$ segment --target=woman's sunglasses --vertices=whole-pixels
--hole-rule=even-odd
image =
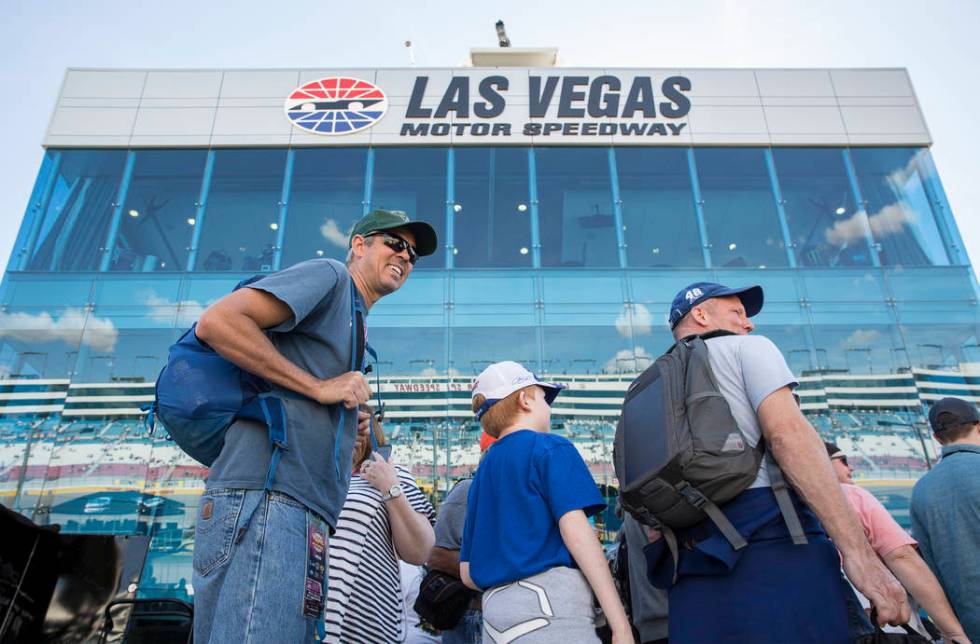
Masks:
[[[842,455],[838,456],[834,456],[832,460],[839,460],[847,467],[849,467],[848,461],[846,456]]]
[[[385,231],[368,233],[365,237],[377,236],[381,236],[384,244],[390,248],[396,253],[400,253],[407,250],[410,264],[415,265],[419,257],[415,247],[397,234]]]

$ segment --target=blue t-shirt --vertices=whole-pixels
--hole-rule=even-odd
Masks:
[[[350,371],[351,351],[351,324],[350,277],[344,265],[333,259],[313,259],[266,276],[248,287],[269,293],[288,305],[293,314],[292,318],[268,331],[271,343],[289,360],[318,378],[331,378]],[[323,405],[287,392],[283,398],[287,419],[287,448],[277,466],[273,489],[291,496],[323,517],[330,526],[335,526],[349,486],[353,445],[356,433],[356,413],[349,410],[344,413],[344,427],[338,432],[341,404]],[[212,466],[207,483],[207,489],[229,488],[263,489],[272,453],[266,426],[253,421],[239,419],[229,428],[222,451]],[[363,315],[367,313],[360,294],[356,292],[356,305]],[[339,477],[335,463],[338,440],[340,459]]]
[[[571,442],[560,436],[528,430],[520,430],[503,437],[493,445],[481,463],[469,491],[460,560],[470,562],[470,575],[476,585],[484,589],[519,580],[558,566],[574,567],[575,563],[560,534],[558,520],[569,511],[582,509],[588,517],[596,514],[606,506],[584,461]]]

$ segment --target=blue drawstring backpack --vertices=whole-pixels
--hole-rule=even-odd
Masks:
[[[196,323],[170,348],[167,363],[158,376],[155,389],[155,401],[149,406],[146,420],[151,434],[158,419],[175,443],[190,456],[204,465],[211,466],[221,452],[228,429],[237,418],[249,419],[264,424],[268,429],[272,456],[264,487],[265,492],[271,491],[277,466],[283,451],[288,449],[285,411],[280,391],[272,396],[272,386],[266,381],[242,369],[223,357],[195,335]],[[357,337],[356,297],[353,280],[349,280],[351,307],[351,344],[350,371],[357,369]],[[339,477],[341,454],[339,438],[335,443],[334,463]],[[236,544],[247,531],[251,518],[251,512],[235,537]],[[345,407],[341,405],[337,431],[343,431],[345,424]],[[240,282],[234,290],[247,286],[265,276],[259,275]],[[373,350],[365,344],[365,352],[376,356]],[[287,393],[289,397],[306,398],[299,394]],[[372,444],[376,446],[376,439],[371,432]]]

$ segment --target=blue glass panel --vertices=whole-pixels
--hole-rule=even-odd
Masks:
[[[624,234],[630,267],[681,267],[704,266],[685,149],[672,148],[617,148],[616,157],[622,206]]]
[[[901,303],[896,307],[900,326],[914,367],[959,371],[965,363],[980,363],[980,316],[976,302],[966,301],[948,302],[917,302]]]
[[[90,301],[94,281],[91,277],[71,275],[52,276],[48,274],[29,275],[21,274],[14,276],[7,274],[3,304],[14,308],[55,306],[76,307],[83,306]]]
[[[776,267],[788,264],[763,150],[756,148],[695,148],[695,154],[704,207],[708,240],[711,245],[712,264],[717,267]]]
[[[457,148],[455,152],[454,255],[455,266],[459,268],[497,266],[527,267],[531,265],[530,218],[528,184],[527,151],[522,148]]]
[[[185,270],[192,231],[187,221],[194,218],[207,154],[204,150],[137,151],[135,165],[121,216],[119,232],[110,262],[110,271],[143,272]]]
[[[328,149],[301,149],[295,151],[291,194],[288,198],[288,211],[283,248],[282,266],[286,267],[307,259],[327,257],[345,261],[347,252],[349,232],[361,215],[367,152],[365,148],[332,148]]]
[[[419,322],[407,328],[404,324],[397,326],[379,325],[369,318],[368,322],[370,343],[377,351],[379,358],[379,372],[382,379],[394,376],[407,376],[430,377],[447,375],[446,345],[446,330],[444,326],[435,327],[424,326]],[[372,387],[374,382],[372,375]]]
[[[29,257],[29,253],[34,243],[33,237],[37,234],[54,185],[54,180],[60,164],[61,152],[57,150],[47,150],[44,155],[17,237],[14,243],[8,265],[8,271],[21,270],[23,264]]]
[[[842,302],[856,302],[860,303],[875,302],[882,302],[886,299],[882,275],[878,270],[854,270],[841,271],[802,271],[801,274],[804,284],[806,298],[813,301]]]
[[[134,279],[130,277],[122,278],[103,278],[96,281],[92,302],[97,306],[119,307],[123,308],[130,307],[138,308],[149,307],[173,306],[177,303],[181,284],[181,278],[161,276],[157,278]]]
[[[138,311],[128,308],[122,311],[108,307],[97,307],[91,312],[86,320],[73,380],[76,383],[153,383],[166,360],[167,350],[175,339],[174,323],[177,309],[172,306],[147,306]],[[135,403],[132,408],[140,406]]]
[[[906,148],[853,148],[850,152],[867,207],[868,220],[874,239],[880,247],[880,256],[883,265],[948,265],[949,261],[923,181],[919,156],[926,153],[926,149]]]
[[[376,148],[371,207],[406,211],[411,218],[426,221],[435,228],[439,238],[440,247],[434,255],[421,259],[416,268],[442,268],[445,264],[444,246],[445,240],[445,217],[447,150],[442,148]]]
[[[868,242],[854,217],[860,215],[848,178],[840,150],[831,148],[773,148],[773,155],[795,254],[801,266],[871,266]]]
[[[101,250],[105,242],[107,231],[120,183],[126,152],[117,150],[61,151],[62,159],[47,207],[44,213],[26,266],[27,270],[51,271],[55,270],[72,271],[97,270],[101,259]]]
[[[548,267],[562,266],[619,267],[617,252],[607,150],[600,148],[535,148],[541,244],[541,265]]]
[[[536,326],[501,326],[495,315],[488,315],[483,319],[468,315],[466,323],[473,326],[455,326],[450,329],[450,373],[473,378],[490,364],[504,360],[515,360],[533,371],[539,368],[540,350],[538,346]]]
[[[908,367],[908,357],[905,345],[897,328],[893,311],[883,303],[878,305],[863,305],[847,301],[847,303],[814,303],[810,309],[812,318],[817,368],[824,371],[859,375],[895,373]]]
[[[962,301],[977,300],[970,268],[903,268],[895,271],[890,270],[886,272],[886,280],[892,295],[899,300],[919,301],[942,300]]]
[[[217,151],[195,270],[206,271],[240,271],[252,273],[271,271],[278,228],[278,204],[280,199],[287,151],[279,149],[257,150],[226,150]],[[184,224],[197,225],[192,218]]]
[[[84,308],[47,307],[43,308],[24,308],[0,312],[0,377],[7,379],[67,379],[77,358],[85,321],[86,312]]]
[[[620,304],[625,300],[623,279],[620,271],[599,273],[587,271],[549,271],[542,274],[541,281],[544,301],[550,303],[563,303],[594,302]],[[615,307],[604,307],[608,310]]]

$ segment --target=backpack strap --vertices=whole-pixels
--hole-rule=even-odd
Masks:
[[[773,459],[765,456],[771,487],[774,494],[781,514],[795,545],[807,545],[808,541],[805,535],[797,512],[788,493],[788,485],[778,465]]]
[[[350,366],[349,371],[353,371],[357,370],[356,360],[357,342],[356,291],[353,278],[349,276],[350,313],[351,339]],[[345,415],[346,409],[342,403],[340,403],[340,415],[338,420],[337,429],[338,436],[335,441],[334,456],[334,462],[336,474],[339,481],[341,474],[341,441],[340,439],[345,428]]]
[[[684,480],[674,485],[675,490],[691,505],[705,513],[735,550],[739,550],[747,546],[747,542],[716,504],[711,501],[696,488]]]

